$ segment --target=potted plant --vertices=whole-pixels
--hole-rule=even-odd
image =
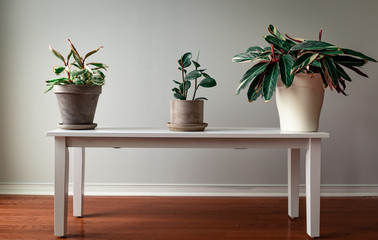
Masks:
[[[270,46],[264,48],[256,46],[248,48],[246,52],[235,55],[233,59],[234,62],[254,62],[253,66],[244,74],[236,91],[236,94],[248,86],[247,97],[250,102],[254,101],[260,96],[268,102],[277,88],[276,101],[279,114],[281,130],[288,131],[317,131],[320,113],[324,96],[324,89],[328,87],[332,90],[345,95],[346,81],[351,81],[351,79],[344,69],[344,67],[349,69],[364,77],[369,77],[359,69],[359,68],[369,61],[376,62],[376,60],[361,53],[350,49],[343,48],[321,41],[322,35],[322,30],[319,31],[319,40],[308,40],[292,37],[288,35],[283,36],[274,26],[270,25],[267,30],[272,34],[264,37]]]
[[[177,100],[170,100],[170,122],[167,123],[168,128],[172,131],[203,131],[208,124],[203,122],[203,118],[204,100],[208,99],[204,97],[196,97],[197,91],[199,87],[210,88],[216,86],[217,82],[204,71],[207,69],[200,69],[201,65],[198,63],[199,53],[198,52],[196,61],[192,59],[192,53],[187,51],[178,61],[179,66],[178,68],[181,73],[181,77],[182,81],[180,82],[173,80],[173,82],[179,86],[173,88],[174,96]],[[192,85],[194,87],[192,98],[189,98],[188,92]],[[194,70],[188,72],[188,67],[193,64]]]
[[[44,91],[47,92],[53,89],[57,97],[59,107],[62,119],[62,123],[59,123],[58,126],[63,129],[94,129],[97,125],[93,121],[100,92],[104,83],[105,75],[102,70],[107,70],[108,66],[102,63],[98,63],[94,62],[86,63],[87,58],[99,51],[102,46],[101,46],[94,50],[87,53],[83,58],[78,52],[70,40],[68,39],[70,51],[66,59],[58,52],[49,46],[50,51],[63,62],[63,66],[53,66],[53,72],[57,75],[65,74],[66,75],[50,80],[46,80],[47,89]],[[71,56],[74,60],[71,62]]]

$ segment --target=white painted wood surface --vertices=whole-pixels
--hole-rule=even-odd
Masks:
[[[69,157],[68,150],[69,146],[74,149],[74,216],[82,217],[83,209],[83,196],[85,164],[85,148],[89,147],[166,148],[288,148],[288,154],[289,191],[288,212],[290,217],[298,217],[299,191],[299,181],[300,167],[299,154],[300,148],[306,149],[306,189],[307,233],[312,237],[319,237],[320,213],[320,183],[321,139],[330,137],[328,133],[316,132],[307,132],[303,133],[293,132],[282,132],[278,129],[258,128],[210,128],[203,132],[172,132],[166,129],[138,128],[99,128],[95,130],[55,130],[46,132],[46,136],[55,136],[55,177],[54,228],[55,236],[65,236],[67,227],[68,168]]]

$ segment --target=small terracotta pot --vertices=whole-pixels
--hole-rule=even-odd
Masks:
[[[204,101],[198,100],[170,100],[170,121],[167,125],[170,130],[175,131],[203,131],[208,124],[203,122],[204,110]]]
[[[54,85],[54,91],[57,98],[62,120],[62,124],[58,126],[65,129],[92,129],[97,126],[93,122],[99,96],[102,90],[102,86],[90,85]]]
[[[292,85],[288,88],[283,84],[280,78],[278,80],[276,92],[276,102],[279,115],[281,130],[285,131],[306,132],[313,132],[318,130],[320,115],[324,97],[324,91],[322,79],[320,74],[312,74],[314,75],[300,73],[295,75]]]

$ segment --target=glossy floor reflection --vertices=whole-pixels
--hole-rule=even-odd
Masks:
[[[72,197],[69,201],[68,234],[67,239],[126,239],[137,240],[164,239],[187,240],[191,239],[200,240],[216,240],[225,239],[229,240],[262,239],[312,239],[306,235],[305,209],[305,198],[300,198],[300,217],[293,220],[287,217],[287,198],[200,197],[85,197],[84,218],[76,218],[72,216]],[[378,198],[321,198],[321,239],[378,239]],[[0,195],[0,239],[56,239],[53,235],[53,196],[5,196]]]

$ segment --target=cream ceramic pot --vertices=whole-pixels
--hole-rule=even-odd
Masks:
[[[324,90],[321,75],[319,74],[306,74],[300,73],[295,75],[293,83],[288,89],[283,83],[279,77],[276,90],[276,101],[280,122],[281,131],[309,132],[313,132],[318,130],[320,115],[324,97]]]

